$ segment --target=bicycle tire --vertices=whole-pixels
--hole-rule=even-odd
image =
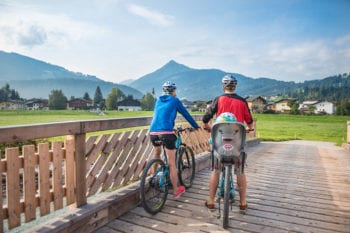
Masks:
[[[194,178],[195,178],[195,166],[196,166],[195,162],[195,158],[193,150],[189,147],[185,145],[182,145],[177,151],[177,161],[178,177],[180,184],[186,187],[186,188],[190,188],[192,186]]]
[[[156,175],[162,173],[167,169],[165,164],[163,160],[158,158],[154,158],[147,163],[144,169],[141,177],[140,192],[140,200],[143,207],[145,211],[153,215],[161,211],[165,203],[167,198],[170,180],[169,173],[164,177],[161,175]],[[150,170],[152,166],[157,166],[157,169],[155,175],[150,175]],[[161,185],[160,179],[163,179],[163,187],[159,186]]]
[[[232,169],[232,165],[228,165],[226,166],[225,167],[225,185],[224,190],[225,188],[224,195],[224,200],[223,219],[223,228],[227,228],[229,220],[229,215],[230,197],[231,187],[230,170]]]

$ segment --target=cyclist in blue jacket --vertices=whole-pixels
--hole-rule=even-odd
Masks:
[[[170,169],[170,177],[173,187],[173,198],[179,198],[185,191],[185,186],[178,186],[178,180],[176,164],[175,160],[176,154],[176,147],[175,143],[177,138],[173,131],[175,123],[176,116],[178,111],[190,124],[193,128],[197,129],[199,126],[186,109],[183,105],[181,101],[176,97],[176,84],[170,81],[168,81],[163,84],[163,95],[158,98],[155,106],[153,118],[150,127],[150,138],[151,142],[154,147],[154,158],[160,158],[161,150],[161,146],[156,141],[163,140],[166,153],[168,157],[168,162]]]

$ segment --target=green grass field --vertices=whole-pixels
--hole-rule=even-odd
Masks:
[[[333,142],[339,145],[346,143],[347,138],[347,122],[350,121],[350,116],[307,116],[280,114],[256,114],[253,116],[257,121],[257,136],[264,141],[275,141],[296,140],[294,139],[305,140],[322,141]],[[139,111],[135,112],[123,111],[108,111],[103,115],[98,115],[98,114],[86,111],[75,111],[63,110],[61,111],[0,111],[0,127],[4,126],[30,124],[34,124],[54,122],[70,121],[91,120],[117,118],[133,117],[152,116],[153,113],[149,111]],[[200,113],[191,113],[195,115]]]
[[[257,121],[257,136],[265,141],[277,141],[294,140],[296,139],[305,140],[333,142],[339,146],[346,142],[347,138],[347,122],[350,121],[350,116],[306,116],[296,115],[274,114],[259,114],[253,116]]]

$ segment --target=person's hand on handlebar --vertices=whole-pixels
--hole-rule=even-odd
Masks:
[[[246,126],[246,132],[249,133],[250,131],[254,131],[254,127],[253,124],[250,124]]]
[[[246,130],[247,134],[248,133],[255,130],[256,129],[252,128],[247,127]]]
[[[211,132],[211,127],[208,123],[204,123],[203,125],[203,129],[209,132]]]

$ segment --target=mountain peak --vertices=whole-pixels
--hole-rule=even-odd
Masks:
[[[163,71],[165,70],[167,72],[172,72],[174,71],[179,72],[191,70],[192,69],[188,67],[175,61],[176,60],[170,60],[169,62],[164,65],[164,66],[159,69],[159,70],[163,70]]]

